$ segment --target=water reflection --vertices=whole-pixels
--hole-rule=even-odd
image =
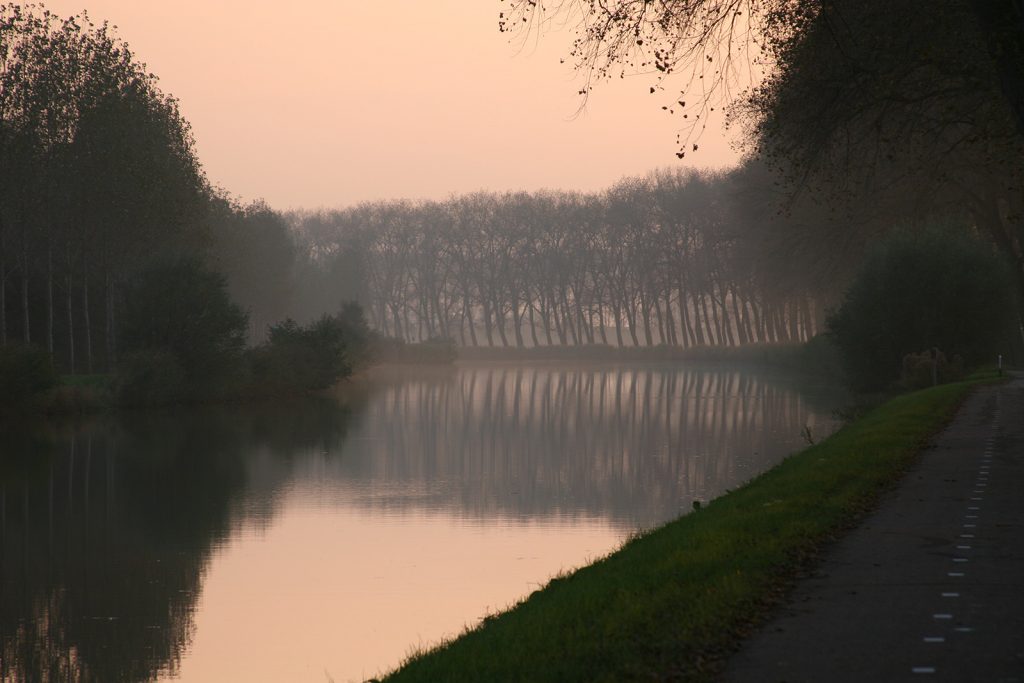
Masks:
[[[541,556],[522,571],[547,573],[608,549],[623,530],[656,524],[749,478],[800,445],[800,431],[808,424],[817,435],[830,429],[830,397],[802,393],[782,379],[730,371],[684,370],[663,366],[577,368],[481,366],[380,376],[346,391],[343,403],[327,400],[273,406],[137,415],[46,430],[8,429],[0,441],[0,681],[143,681],[161,678],[213,679],[214,666],[195,662],[226,647],[212,635],[215,622],[244,628],[250,651],[269,651],[258,638],[323,641],[322,650],[359,641],[371,612],[422,612],[424,621],[409,628],[428,642],[525,592],[523,578],[493,586],[505,547],[518,543]],[[296,622],[293,634],[238,614],[238,604],[275,603],[276,582],[285,583],[291,603],[322,604],[332,590],[345,592],[344,607],[323,618]],[[337,681],[392,665],[407,651],[412,637],[380,628],[369,637],[392,641],[370,656],[368,644],[344,654],[368,659],[331,668]],[[435,601],[415,603],[401,594],[404,582]],[[603,532],[569,541],[570,530],[588,525]],[[250,559],[231,569],[231,547],[244,548]],[[282,550],[309,561],[273,564]],[[327,534],[343,534],[348,545],[340,552]],[[425,626],[447,604],[455,612]],[[451,579],[453,564],[465,570],[467,578]],[[324,680],[323,668],[314,667],[309,680]],[[417,536],[437,540],[416,545]]]
[[[801,432],[806,425],[818,436],[833,429],[828,391],[818,405],[811,401],[784,378],[730,371],[685,370],[650,367],[560,369],[542,366],[483,366],[467,371],[382,383],[349,442],[342,444],[342,456],[326,466],[332,482],[345,482],[344,495],[368,506],[404,509],[411,505],[454,509],[460,514],[483,518],[505,515],[521,518],[581,514],[608,518],[628,529],[652,526],[690,508],[693,500],[708,500],[759,472],[802,444]]]
[[[274,508],[274,496],[254,496],[274,489],[263,485],[268,478],[279,481],[288,474],[287,457],[304,448],[330,449],[342,439],[349,415],[333,402],[308,402],[300,409],[236,412],[222,410],[161,415],[130,415],[120,421],[71,426],[46,434],[8,428],[0,452],[5,467],[0,478],[0,681],[146,681],[177,669],[192,637],[193,608],[212,549],[247,518],[265,519]]]

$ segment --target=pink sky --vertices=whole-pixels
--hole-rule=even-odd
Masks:
[[[278,209],[342,206],[379,198],[439,198],[477,190],[600,189],[622,177],[682,163],[716,167],[733,164],[738,157],[723,134],[709,128],[700,141],[701,151],[680,162],[674,156],[680,119],[660,110],[669,95],[648,95],[651,78],[637,77],[601,84],[582,115],[575,118],[581,82],[568,63],[560,64],[572,35],[567,31],[553,32],[521,49],[497,29],[497,15],[505,5],[495,0],[391,0],[387,3],[344,0],[297,0],[284,4],[262,0],[50,0],[45,6],[63,16],[86,8],[94,21],[109,19],[159,79],[164,90],[180,98],[183,114],[193,125],[200,157],[212,181],[246,200],[262,198]]]

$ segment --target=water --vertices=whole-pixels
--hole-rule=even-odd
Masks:
[[[135,681],[358,681],[397,665],[413,648],[430,646],[531,593],[551,577],[614,550],[630,532],[659,524],[742,483],[802,446],[804,426],[819,438],[834,429],[831,412],[843,399],[826,388],[800,387],[783,377],[720,369],[692,369],[667,364],[563,367],[539,364],[523,366],[471,365],[454,368],[393,370],[344,389],[335,400],[143,414],[46,429],[21,429],[0,435],[0,681],[38,680]]]

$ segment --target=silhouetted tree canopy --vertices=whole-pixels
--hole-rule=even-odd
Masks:
[[[169,353],[179,362],[188,382],[203,385],[236,371],[244,348],[248,321],[245,314],[228,296],[225,278],[191,257],[154,266],[141,273],[125,285],[121,330],[121,346],[125,352],[158,351]]]
[[[857,389],[880,389],[898,379],[904,355],[936,349],[948,356],[960,355],[968,364],[994,360],[997,350],[1005,347],[1007,336],[1012,333],[1012,290],[1007,270],[990,245],[973,238],[962,227],[930,228],[922,231],[898,231],[870,251],[838,310],[828,321],[829,331],[841,350],[850,380]]]

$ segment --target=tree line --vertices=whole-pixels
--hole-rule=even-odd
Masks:
[[[196,155],[194,138],[176,99],[160,90],[157,80],[106,23],[95,25],[85,13],[63,19],[38,7],[0,4],[0,346],[16,342],[44,347],[66,373],[112,370],[118,361],[124,290],[137,276],[158,264],[188,257],[198,259],[225,276],[231,295],[249,312],[248,322],[254,331],[285,318],[293,247],[283,218],[260,202],[243,205],[209,182]]]
[[[817,333],[829,293],[814,288],[809,277],[766,265],[767,257],[755,232],[766,222],[744,214],[751,205],[738,194],[739,176],[698,171],[666,171],[623,181],[604,193],[590,194],[559,192],[473,194],[444,201],[368,203],[344,210],[297,213],[290,216],[307,272],[313,271],[311,289],[346,292],[362,303],[374,328],[409,342],[445,338],[464,346],[537,346],[601,344],[619,346],[722,346],[803,341]]]

